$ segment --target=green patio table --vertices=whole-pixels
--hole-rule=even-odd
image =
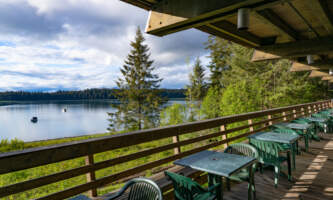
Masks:
[[[315,131],[318,131],[320,125],[318,124],[324,124],[324,130],[325,134],[327,131],[327,127],[328,119],[326,118],[320,118],[310,117],[306,117],[308,118],[304,118],[310,121],[315,123],[316,124],[316,128],[317,130]]]
[[[304,134],[305,138],[304,136],[305,142],[305,150],[307,153],[309,146],[309,142],[310,136],[308,131],[307,131],[310,127],[311,129],[312,124],[306,124],[290,123],[281,123],[277,124],[294,130],[298,130],[302,132],[302,134]]]
[[[174,164],[186,167],[190,167],[190,168],[208,173],[208,180],[209,186],[215,183],[221,183],[219,190],[220,192],[216,194],[218,199],[223,199],[223,192],[222,177],[229,177],[233,174],[246,167],[249,167],[249,176],[253,181],[252,165],[256,162],[255,158],[233,154],[205,150],[205,151],[200,152],[181,159],[174,162]],[[247,198],[251,199],[252,194]]]

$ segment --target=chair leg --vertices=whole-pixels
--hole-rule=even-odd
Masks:
[[[252,192],[253,198],[251,199],[256,200],[256,194],[255,181],[254,174],[252,174]]]
[[[275,171],[275,178],[274,181],[275,187],[276,189],[278,185],[278,181],[280,174],[280,166],[276,166],[274,167]]]

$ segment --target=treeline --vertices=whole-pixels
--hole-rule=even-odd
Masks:
[[[0,101],[26,101],[49,100],[76,100],[109,99],[116,99],[115,94],[118,89],[110,89],[105,88],[101,89],[89,89],[77,91],[68,91],[46,92],[38,92],[16,91],[9,91],[0,93]],[[185,98],[185,89],[158,89],[160,96],[166,98]]]

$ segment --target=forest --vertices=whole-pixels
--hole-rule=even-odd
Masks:
[[[109,89],[103,88],[99,89],[88,89],[76,91],[67,91],[45,92],[38,92],[16,91],[12,91],[0,92],[0,101],[29,101],[52,100],[83,100],[106,99],[115,99],[115,92],[119,89]],[[160,96],[170,99],[171,98],[185,98],[185,89],[158,89]]]

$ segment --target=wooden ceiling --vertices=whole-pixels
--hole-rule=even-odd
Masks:
[[[146,32],[154,35],[161,36],[188,29],[195,28],[213,35],[215,35],[242,45],[256,49],[260,58],[255,58],[252,60],[259,60],[283,58],[287,58],[307,66],[306,55],[312,55],[314,59],[312,66],[324,71],[333,68],[333,0],[203,0],[121,0],[150,11],[146,29]],[[251,8],[249,30],[237,30],[237,12],[239,8]],[[266,53],[265,57],[262,53]]]

